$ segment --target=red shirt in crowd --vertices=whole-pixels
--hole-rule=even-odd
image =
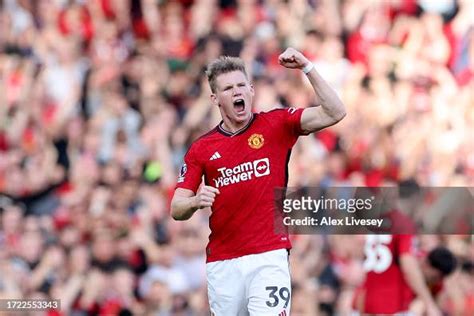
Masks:
[[[402,272],[399,260],[403,254],[411,254],[415,255],[415,237],[412,235],[368,235],[366,241],[365,249],[366,259],[364,263],[364,267],[367,272],[366,280],[363,286],[363,291],[365,292],[364,307],[364,312],[372,314],[391,314],[399,312],[407,311],[410,303],[414,299],[414,294],[406,282]]]

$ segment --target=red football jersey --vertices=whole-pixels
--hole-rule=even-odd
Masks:
[[[210,219],[211,232],[207,249],[207,262],[222,260],[284,248],[292,248],[287,233],[275,234],[274,229],[275,187],[286,187],[288,175],[288,163],[292,148],[299,136],[304,134],[300,123],[303,109],[288,108],[254,114],[248,124],[240,130],[232,134],[222,129],[221,124],[194,142],[185,156],[179,177],[177,187],[191,190],[196,193],[204,176],[205,184],[218,188],[220,192],[215,198]]]
[[[406,282],[401,269],[399,261],[402,254],[409,253],[415,255],[414,235],[368,235],[366,240],[365,249],[366,259],[364,263],[364,267],[367,272],[365,283],[363,287],[365,293],[364,312],[372,314],[391,314],[399,312],[407,311],[410,303],[414,299],[414,294],[409,286]]]

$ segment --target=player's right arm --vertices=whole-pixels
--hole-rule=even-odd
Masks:
[[[202,209],[207,207],[211,207],[215,200],[216,194],[219,194],[219,189],[209,186],[204,185],[200,187],[196,195],[192,190],[181,188],[177,188],[172,199],[171,206],[171,213],[172,217],[176,220],[186,220],[192,217],[192,216],[197,210]]]
[[[219,193],[219,190],[213,187],[205,185],[201,185],[204,172],[203,164],[199,156],[200,151],[199,144],[194,143],[185,155],[183,164],[180,171],[175,191],[171,203],[171,216],[176,220],[188,220],[197,210],[208,207],[211,207],[215,199],[215,195]]]

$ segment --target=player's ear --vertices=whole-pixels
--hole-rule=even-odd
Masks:
[[[211,99],[211,101],[214,106],[218,106],[219,104],[217,96],[215,93],[211,93],[210,97]]]
[[[254,91],[254,85],[252,84],[250,84],[250,91],[252,95],[253,96],[255,92]]]

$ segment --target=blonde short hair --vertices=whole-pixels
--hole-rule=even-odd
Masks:
[[[235,71],[240,71],[244,74],[246,78],[248,78],[243,60],[237,57],[224,56],[220,56],[220,57],[209,64],[206,71],[207,78],[212,92],[214,93],[216,90],[216,79],[219,75],[230,72]]]

